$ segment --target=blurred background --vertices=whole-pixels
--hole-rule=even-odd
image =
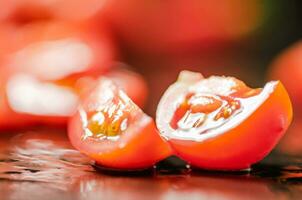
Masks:
[[[294,123],[279,147],[282,152],[296,155],[302,153],[302,134],[299,133],[302,126],[302,84],[302,42],[298,42],[302,36],[302,2],[298,0],[188,0],[157,0],[153,1],[125,0],[0,0],[0,129],[6,131],[40,124],[65,126],[69,116],[73,113],[79,99],[96,79],[101,76],[108,76],[124,89],[128,95],[150,115],[154,116],[157,104],[164,90],[176,79],[179,72],[185,69],[201,72],[206,76],[213,75],[225,75],[234,76],[244,81],[252,87],[262,87],[265,82],[272,79],[282,79],[292,98],[295,112]]]

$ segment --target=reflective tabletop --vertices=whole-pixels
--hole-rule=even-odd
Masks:
[[[15,133],[0,133],[0,200],[41,199],[45,200],[64,199],[124,199],[160,199],[164,200],[189,199],[269,199],[302,199],[302,158],[296,157],[288,157],[280,155],[271,155],[261,162],[248,170],[233,172],[213,172],[191,168],[179,159],[172,157],[159,163],[153,168],[142,171],[130,172],[111,171],[97,166],[87,158],[72,148],[64,130],[52,128],[39,127],[32,130],[22,131]]]

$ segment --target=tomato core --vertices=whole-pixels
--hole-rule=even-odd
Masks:
[[[108,140],[116,140],[125,132],[128,127],[131,116],[130,115],[131,110],[130,106],[126,104],[126,102],[122,99],[116,98],[105,106],[93,112],[88,113],[86,117],[82,117],[82,119],[86,119],[87,123],[83,123],[85,127],[84,126],[85,133],[82,138],[84,140],[88,138],[96,139],[101,140],[107,139]]]
[[[184,99],[178,106],[170,122],[171,128],[182,131],[188,131],[192,129],[202,129],[201,133],[206,133],[210,129],[223,125],[229,118],[241,112],[243,108],[240,99],[255,96],[261,92],[261,89],[252,89],[245,87],[247,88],[239,88],[228,96],[204,93],[192,92],[187,94]]]

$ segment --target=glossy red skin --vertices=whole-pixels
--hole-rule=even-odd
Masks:
[[[80,151],[97,162],[98,164],[109,168],[127,170],[147,168],[152,166],[157,162],[171,155],[171,150],[167,143],[159,136],[154,121],[148,116],[141,111],[138,107],[134,108],[131,112],[132,120],[125,131],[121,134],[119,139],[115,141],[94,139],[90,137],[84,140],[82,138],[84,132],[83,127],[83,121],[80,116],[79,111],[72,117],[68,125],[68,132],[69,138],[73,146]],[[81,102],[79,109],[83,108],[85,113],[92,111],[87,109],[94,105],[98,105],[100,102],[97,96],[101,92],[106,93],[106,91],[99,89],[103,86],[101,81],[97,87]],[[115,95],[119,95],[115,92],[121,90],[111,84],[114,87]]]
[[[274,91],[255,111],[240,124],[238,124],[230,130],[217,136],[200,141],[169,138],[168,141],[177,155],[188,162],[192,165],[200,168],[214,170],[236,170],[247,169],[253,164],[261,160],[272,150],[283,135],[291,122],[292,114],[291,102],[285,89],[282,84],[278,82]],[[182,91],[178,89],[179,90],[175,90],[175,94],[180,95],[176,93]],[[158,125],[160,122],[156,121]]]
[[[237,39],[253,30],[258,23],[263,9],[260,4],[254,1],[247,1],[243,4],[237,0],[224,0],[219,3],[209,0],[194,0],[189,2],[184,0],[147,2],[138,0],[131,0],[121,1],[113,0],[108,2],[105,8],[105,16],[113,28],[126,46],[139,52],[143,51],[151,53],[170,53],[181,52],[198,48],[206,48]]]
[[[280,53],[276,58],[271,65],[269,73],[269,79],[277,79],[281,80],[286,87],[293,102],[296,111],[301,112],[302,110],[302,87],[300,83],[302,82],[302,41],[299,41],[294,44]]]

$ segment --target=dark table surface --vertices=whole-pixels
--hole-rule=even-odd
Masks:
[[[154,168],[139,172],[131,173],[112,172],[94,166],[92,162],[71,147],[63,130],[44,128],[38,128],[34,130],[21,131],[17,133],[1,133],[0,138],[0,199],[22,200],[27,199],[31,200],[40,199],[46,200],[71,199],[132,199],[161,199],[165,200],[190,199],[233,199],[302,199],[302,158],[277,155],[272,155],[249,170],[237,172],[211,172],[194,169],[188,169],[185,164],[173,157],[160,163]]]

